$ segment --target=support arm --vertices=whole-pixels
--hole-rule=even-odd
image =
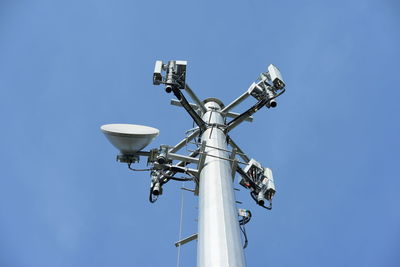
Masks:
[[[194,131],[188,136],[179,142],[179,143],[169,150],[170,153],[174,153],[178,151],[189,142],[198,136],[200,131],[199,129],[198,129]]]
[[[269,98],[267,97],[263,98],[250,108],[239,116],[234,119],[228,123],[225,131],[227,133],[238,125],[247,118],[252,115],[272,100],[283,94],[285,91],[285,89],[283,89],[280,93],[274,96]]]
[[[224,114],[226,117],[233,118],[233,119],[239,116],[240,116],[240,114],[235,112],[224,112]],[[182,107],[181,103],[177,100],[172,98],[170,104],[175,106]],[[200,109],[197,104],[191,103],[189,103],[192,108],[196,110]],[[251,116],[250,116],[244,120],[251,122],[253,121],[253,117]]]
[[[185,84],[185,89],[188,94],[191,98],[197,105],[200,109],[203,114],[206,112],[206,109],[203,103],[191,89],[188,84]]]
[[[264,106],[268,101],[266,98],[259,101],[254,105],[246,111],[239,116],[234,119],[228,123],[226,129],[226,133],[227,133],[231,130],[237,126],[247,118],[256,112]]]
[[[202,118],[198,115],[190,105],[187,100],[184,96],[180,90],[177,86],[173,86],[172,89],[173,92],[182,105],[202,131],[205,131],[206,129],[206,125]]]
[[[250,90],[245,91],[243,94],[233,101],[230,104],[223,108],[221,112],[225,113],[229,111],[249,97],[251,95],[247,92]]]
[[[244,161],[244,162],[248,163],[250,160],[250,159],[241,149],[233,140],[229,135],[228,137],[228,143],[232,148],[236,149],[237,152],[240,152],[238,153],[237,153]]]

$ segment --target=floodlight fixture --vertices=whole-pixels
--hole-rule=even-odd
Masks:
[[[272,82],[275,88],[279,90],[283,89],[285,86],[282,76],[278,68],[272,64],[271,63],[268,67],[268,72],[270,79]]]
[[[101,125],[101,130],[107,138],[111,144],[119,150],[123,154],[134,154],[144,148],[152,142],[159,134],[159,130],[155,128],[141,125],[127,124],[107,124],[102,126]]]
[[[159,85],[162,81],[162,74],[161,74],[163,69],[163,65],[162,61],[156,61],[154,70],[153,75],[153,84],[155,85]]]

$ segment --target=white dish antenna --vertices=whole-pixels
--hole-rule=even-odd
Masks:
[[[113,146],[117,148],[123,154],[133,154],[139,151],[144,148],[153,141],[153,139],[159,135],[159,130],[155,128],[146,126],[130,124],[108,124],[100,127],[102,131]]]

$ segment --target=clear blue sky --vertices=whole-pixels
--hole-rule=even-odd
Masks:
[[[273,169],[278,190],[272,212],[260,209],[243,190],[236,196],[253,214],[253,219],[247,226],[249,245],[246,251],[248,266],[319,266],[400,266],[400,177],[398,173],[400,146],[399,104],[400,6],[396,0],[334,1],[133,1],[75,0],[65,1],[43,0],[34,1],[2,0],[0,4],[0,141],[0,267],[175,266],[180,202],[180,183],[168,183],[164,194],[155,205],[147,201],[149,178],[146,173],[133,173],[115,161],[116,151],[99,132],[100,125],[108,123],[132,123],[150,125],[160,129],[161,134],[152,145],[174,144],[184,137],[185,130],[192,127],[191,119],[183,110],[169,105],[170,98],[161,87],[152,86],[151,77],[155,60],[183,59],[189,61],[187,81],[201,98],[217,97],[227,104],[243,92],[271,62],[280,67],[287,84],[287,93],[280,98],[276,110],[260,110],[252,124],[244,123],[232,132],[232,136],[248,154]],[[197,232],[197,198],[185,192],[183,236]],[[182,248],[182,266],[196,266],[196,241]],[[253,103],[250,99],[235,111],[243,111]]]

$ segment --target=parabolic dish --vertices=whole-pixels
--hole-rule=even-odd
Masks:
[[[108,124],[100,127],[102,131],[110,142],[110,143],[124,154],[133,154],[138,151],[139,151],[151,143],[154,138],[159,135],[159,130],[155,128],[146,126],[130,124]]]

